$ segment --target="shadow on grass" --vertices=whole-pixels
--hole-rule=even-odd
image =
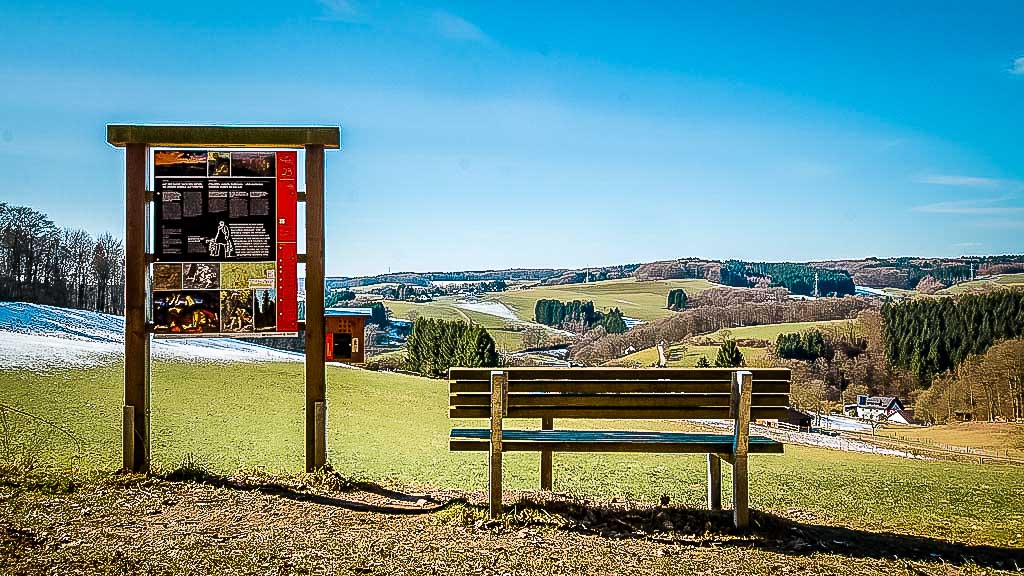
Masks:
[[[216,474],[199,467],[186,466],[155,476],[168,482],[196,483],[221,488],[272,495],[291,500],[341,508],[353,511],[412,515],[438,512],[454,505],[465,503],[461,500],[439,501],[427,495],[407,494],[386,488],[374,483],[349,479],[329,470],[308,475],[305,482],[289,482],[269,476],[237,478]],[[374,495],[390,502],[370,502],[339,497],[332,494],[356,492]]]
[[[530,510],[561,519],[563,529],[620,538],[644,539],[679,545],[710,547],[750,547],[783,554],[803,556],[818,553],[834,554],[854,558],[894,559],[957,565],[975,565],[979,567],[1019,571],[1024,569],[1024,549],[959,543],[936,538],[816,524],[751,510],[751,530],[742,532],[733,527],[731,511],[711,511],[672,507],[630,506],[553,499],[540,501],[522,500],[509,509],[514,523],[519,510]]]
[[[751,530],[738,532],[733,526],[731,511],[716,511],[638,504],[601,503],[558,496],[538,499],[524,498],[508,507],[501,521],[487,521],[487,507],[461,498],[438,500],[428,495],[408,494],[383,487],[376,483],[350,480],[333,471],[312,474],[296,479],[283,479],[267,476],[234,478],[211,473],[200,467],[185,466],[158,476],[165,481],[202,484],[241,491],[253,491],[293,500],[363,512],[386,514],[416,514],[433,513],[459,506],[471,512],[461,517],[484,529],[506,529],[527,526],[549,526],[562,530],[622,539],[641,539],[676,545],[702,547],[745,547],[796,556],[824,553],[856,558],[892,559],[1020,571],[1024,568],[1024,549],[960,543],[936,538],[817,524],[751,510]],[[335,496],[340,493],[370,494],[388,502],[375,502]]]

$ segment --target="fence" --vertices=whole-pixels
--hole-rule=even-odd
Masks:
[[[892,436],[850,431],[845,431],[843,435],[867,442],[926,456],[956,460],[974,461],[976,458],[981,464],[986,462],[1024,465],[1024,459],[1010,455],[1009,450],[1001,451],[988,450],[964,446],[959,446],[936,442],[925,439],[919,439],[898,435]]]

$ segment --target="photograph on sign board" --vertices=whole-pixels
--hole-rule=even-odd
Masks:
[[[154,176],[158,177],[169,176],[207,176],[207,152],[202,150],[159,150],[154,153]]]
[[[176,263],[158,263],[153,265],[152,288],[155,291],[181,290],[183,286],[182,264]]]
[[[208,176],[230,176],[230,152],[220,152],[210,151],[208,154]]]
[[[232,176],[261,177],[271,177],[275,176],[275,152],[231,152],[231,170]]]
[[[234,262],[221,264],[221,279],[220,288],[225,289],[267,289],[274,288],[276,266],[275,262]]]
[[[276,300],[276,290],[256,290],[254,300],[254,325],[257,332],[275,331],[277,325]]]
[[[184,291],[153,294],[153,312],[154,334],[193,334],[216,333],[220,331],[220,296],[218,291]]]
[[[254,332],[253,317],[253,290],[246,290],[221,291],[221,315],[222,333]]]
[[[184,264],[183,285],[183,289],[215,289],[220,287],[220,265],[216,263],[198,263],[193,262]]]

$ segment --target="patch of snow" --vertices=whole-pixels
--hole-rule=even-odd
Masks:
[[[866,442],[841,436],[829,436],[819,433],[788,431],[777,428],[758,425],[752,423],[750,427],[751,435],[766,436],[781,442],[845,451],[868,453],[912,459],[927,459],[921,456],[906,452],[885,448]],[[733,430],[735,424],[730,420],[701,420],[705,425],[718,429]]]
[[[642,320],[634,318],[628,317],[623,316],[623,320],[627,328],[630,329],[638,325],[645,324],[646,322]]]
[[[615,299],[616,302],[626,304],[632,305],[636,305],[635,303],[627,300]]]
[[[863,421],[853,418],[842,416],[821,414],[819,424],[819,417],[817,413],[812,412],[813,420],[815,427],[819,427],[825,429],[832,429],[850,431],[871,431],[871,425]]]
[[[0,302],[0,370],[27,369],[45,369],[65,367],[79,368],[119,362],[123,355],[124,317],[93,312],[17,302]],[[151,341],[152,358],[168,361],[190,362],[201,361],[218,363],[241,362],[299,362],[303,360],[303,354],[284,351],[249,342],[232,339],[195,338],[191,339],[155,339]]]
[[[486,314],[512,321],[517,321],[519,320],[511,309],[502,302],[471,300],[458,300],[453,303],[455,307]]]

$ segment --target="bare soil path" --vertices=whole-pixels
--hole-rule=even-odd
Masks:
[[[755,513],[750,534],[733,534],[728,513],[614,502],[597,503],[541,494],[516,494],[514,507],[502,522],[487,522],[479,495],[437,491],[428,494],[397,491],[370,484],[353,484],[333,476],[293,479],[259,477],[227,478],[204,476],[185,479],[120,477],[82,486],[70,493],[51,493],[0,483],[0,574],[20,575],[39,574],[195,574],[467,574],[525,575],[578,574],[942,574],[983,573],[1024,568],[1024,550],[961,544],[924,536],[876,533],[831,526],[803,510],[789,510],[784,517]]]

